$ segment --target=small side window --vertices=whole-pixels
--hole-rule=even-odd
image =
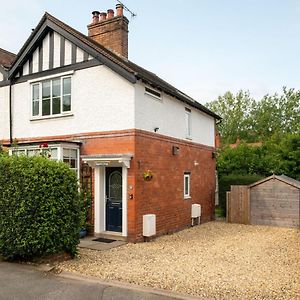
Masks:
[[[186,138],[191,138],[191,110],[189,108],[185,108],[185,120]]]
[[[149,95],[157,99],[162,100],[162,96],[161,92],[155,89],[149,88],[150,87],[145,87],[145,94]]]
[[[191,197],[190,194],[190,173],[185,173],[184,176],[184,198],[187,199]]]

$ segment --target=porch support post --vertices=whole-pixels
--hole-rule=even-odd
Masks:
[[[99,233],[101,232],[100,223],[101,216],[100,215],[100,174],[100,167],[96,166],[94,170],[95,170],[95,187],[94,196],[94,229],[95,233]]]
[[[123,164],[122,171],[122,178],[123,192],[122,210],[122,236],[127,237],[127,224],[128,220],[127,209],[127,199],[128,201],[127,192],[127,182],[128,171],[127,166],[124,166]]]

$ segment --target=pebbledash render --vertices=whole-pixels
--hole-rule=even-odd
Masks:
[[[215,191],[215,125],[221,118],[154,74],[128,60],[128,20],[123,14],[123,5],[117,5],[116,11],[110,10],[105,13],[93,12],[92,22],[88,27],[88,37],[46,13],[16,56],[0,48],[0,140],[9,147],[12,154],[32,156],[39,152],[41,145],[50,149],[51,159],[65,161],[76,172],[81,183],[89,187],[93,196],[93,208],[91,220],[95,234],[114,234],[133,242],[143,240],[143,215],[156,214],[156,234],[161,235],[176,231],[191,225],[191,204],[202,204],[201,223],[214,219]]]

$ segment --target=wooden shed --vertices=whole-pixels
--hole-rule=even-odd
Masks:
[[[295,180],[284,175],[279,176],[273,175],[249,186],[250,192],[250,223],[253,224],[278,226],[289,227],[299,227],[300,211],[300,181]]]

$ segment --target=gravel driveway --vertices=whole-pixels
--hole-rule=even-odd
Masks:
[[[203,225],[194,227],[169,236],[165,236],[148,243],[129,244],[106,251],[80,250],[80,255],[77,259],[59,264],[63,270],[94,276],[109,280],[115,280],[153,287],[167,289],[187,294],[218,299],[300,299],[300,229],[295,229],[233,224],[229,224],[222,222],[211,222]]]

